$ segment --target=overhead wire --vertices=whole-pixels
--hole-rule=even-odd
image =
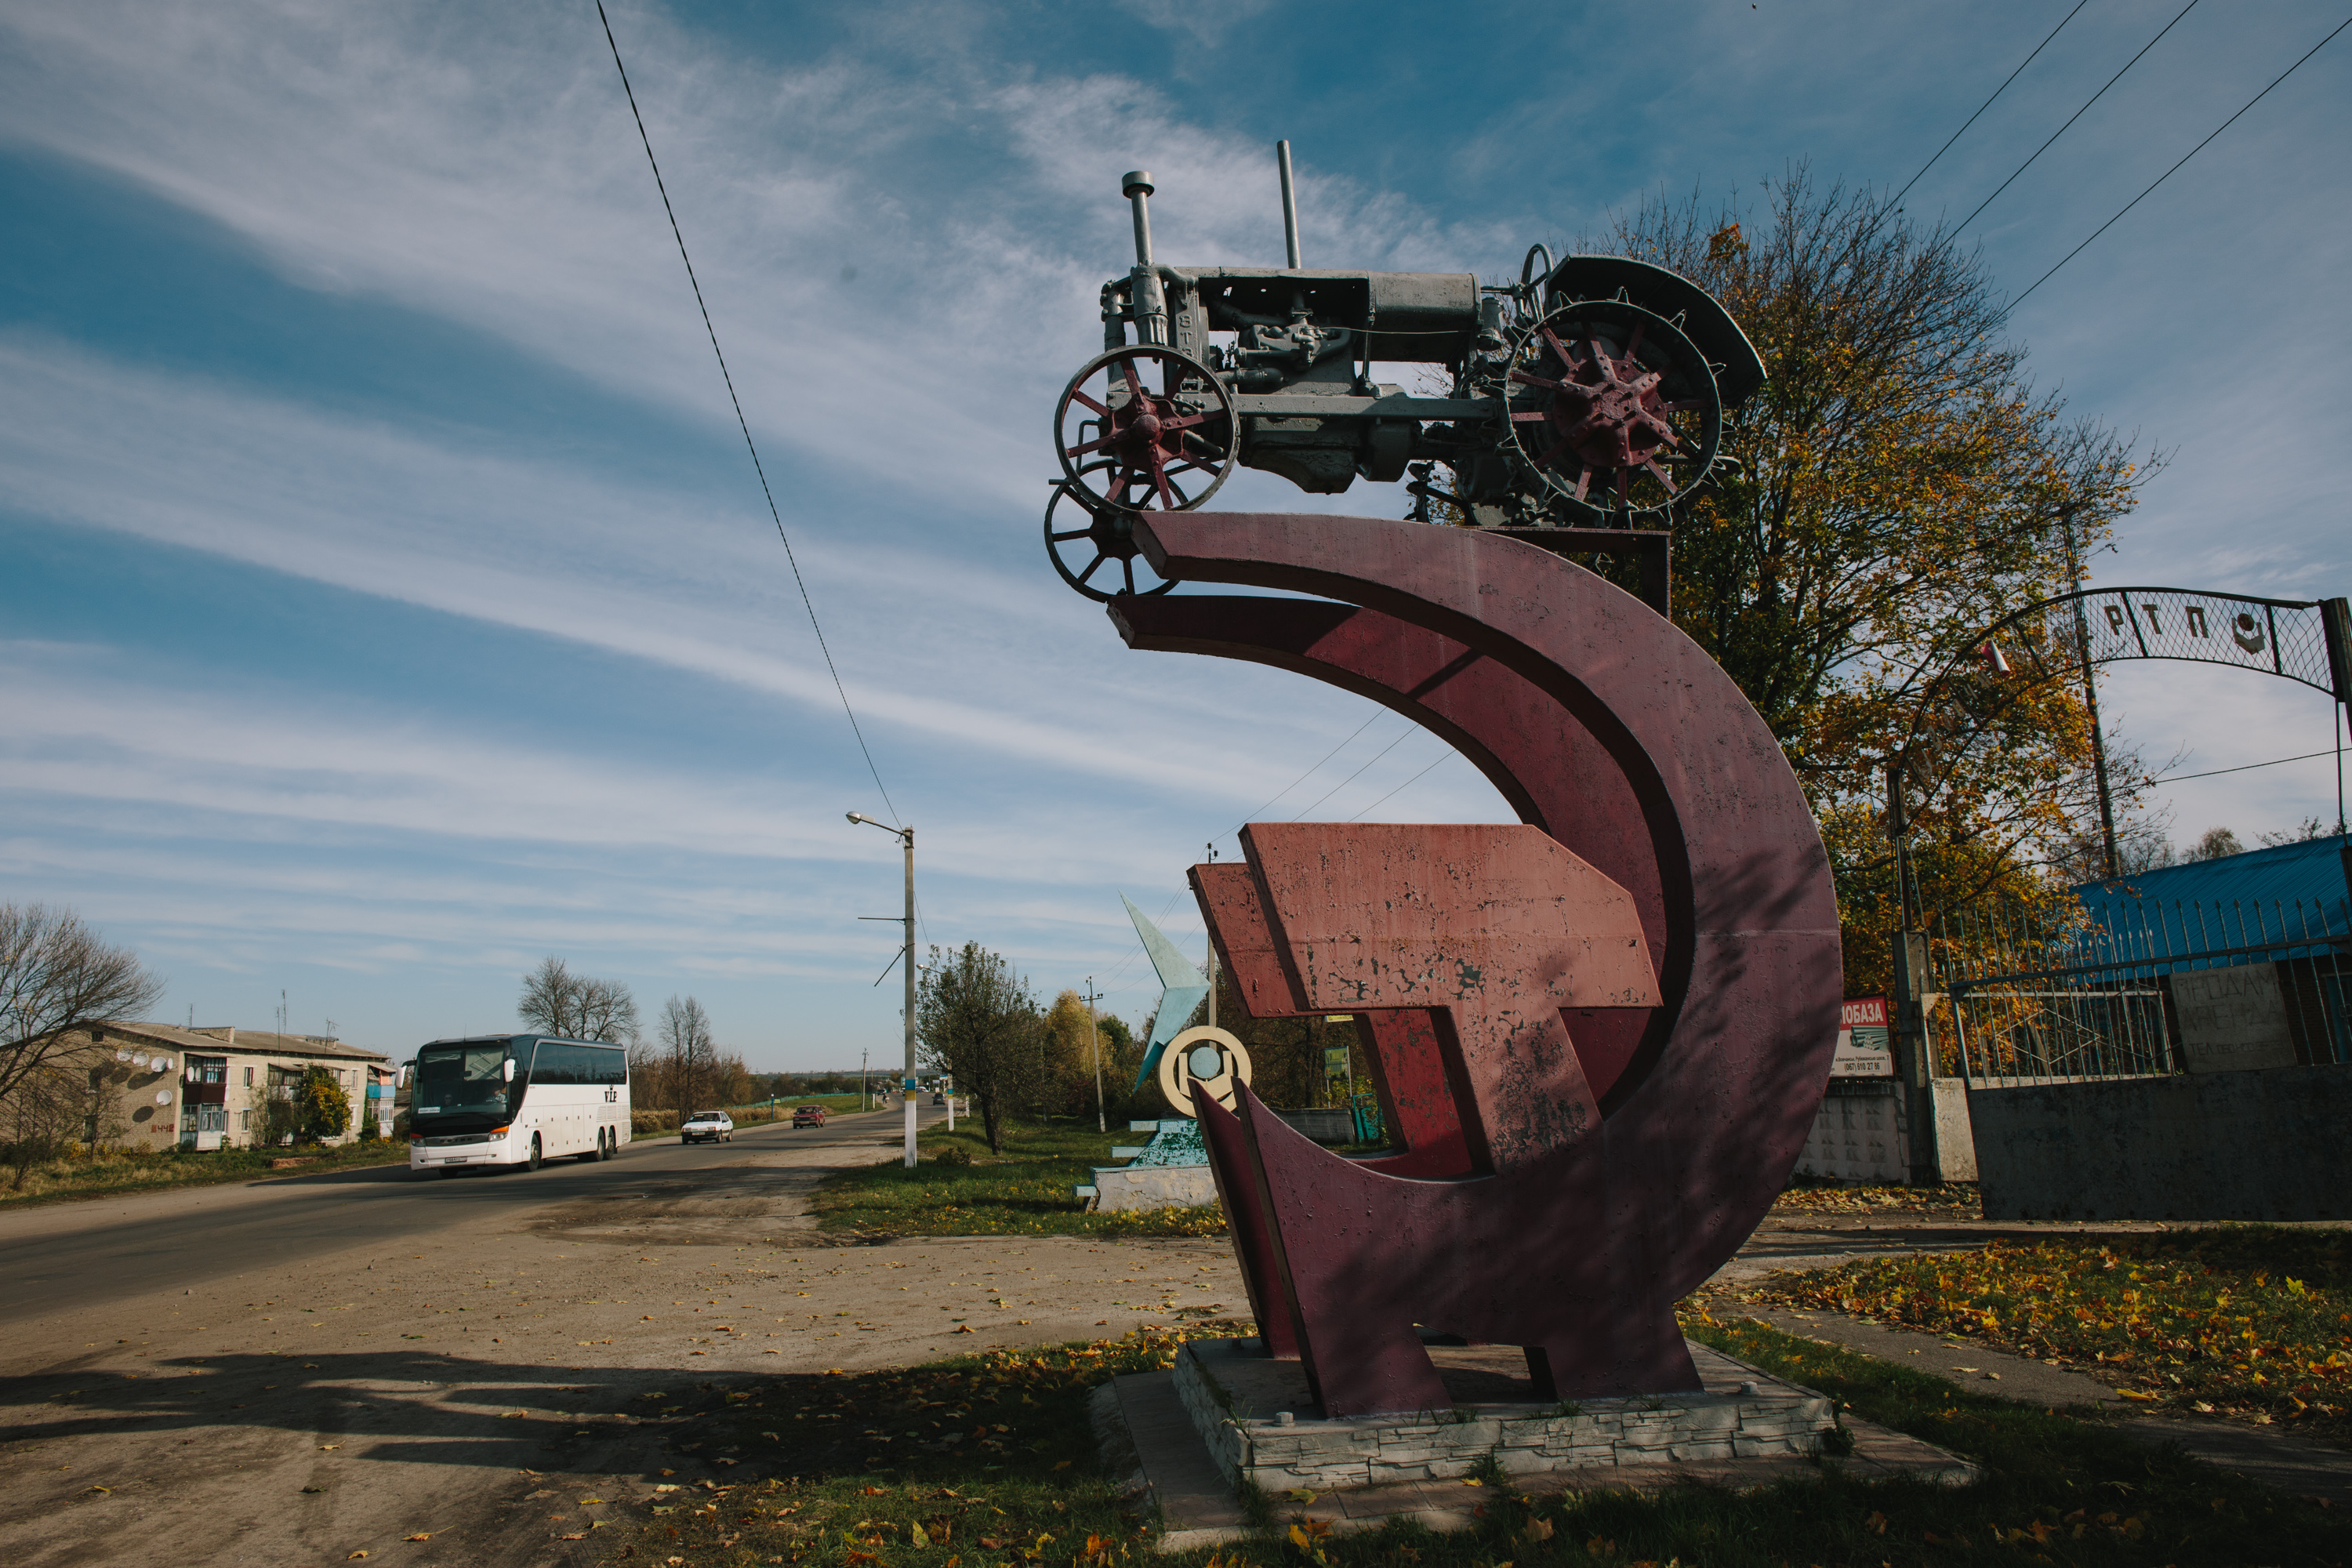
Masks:
[[[1216,837],[1221,839],[1234,836],[1241,828],[1267,810],[1330,761],[1381,718],[1387,710],[1377,708],[1362,725],[1275,795]]]
[[[2352,16],[2347,17],[2240,109],[2075,247],[2010,302],[2005,310],[2011,311],[2060,268],[2071,261],[2202,150],[2345,29],[2352,25]]]
[[[1417,731],[1418,726],[1410,725],[1368,761],[1291,819],[1294,823],[1303,819],[1307,814],[1315,810],[1349,784]]]
[[[2078,0],[2076,4],[1966,121],[1886,205],[1896,208],[1908,192],[1991,105],[2089,1]]]
[[[597,0],[597,11],[618,73],[696,300],[763,494],[828,670],[861,752],[894,822],[904,826],[887,792],[841,680],[772,489],[720,346],[674,209],[602,0]]]
[[[2333,749],[2226,768],[2187,774],[2168,774],[2152,776],[2147,781],[2150,785],[2168,784],[2255,770],[2294,762],[2331,756],[2336,754]]]
[[[1255,819],[1309,778],[1370,728],[1388,710],[1377,709],[1365,721],[1317,762],[1258,807],[1248,813],[1214,838],[1220,840],[1232,837],[1251,821]],[[1131,950],[1103,977],[1102,984],[1108,986],[1119,976],[1141,952],[1140,946]],[[1183,896],[1184,889],[1180,889],[1169,899],[1156,921],[1164,921]],[[1405,733],[1412,732],[1410,726]]]
[[[1963,230],[2018,178],[2085,112],[2183,18],[2200,1],[2190,0],[2152,39],[2131,57],[2129,60],[2006,179],[1955,227]]]
[[[1413,784],[1443,763],[1460,754],[1448,747],[1434,760],[1401,784],[1360,810],[1347,820],[1355,822]]]

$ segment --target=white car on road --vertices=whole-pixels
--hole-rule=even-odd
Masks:
[[[684,1144],[700,1142],[731,1142],[734,1130],[732,1120],[726,1112],[718,1110],[698,1110],[692,1113],[681,1126],[681,1140]]]

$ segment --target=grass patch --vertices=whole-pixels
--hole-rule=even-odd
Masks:
[[[152,1153],[106,1152],[39,1163],[29,1169],[22,1190],[6,1191],[5,1182],[14,1178],[13,1167],[0,1171],[0,1206],[115,1195],[133,1192],[236,1182],[405,1163],[409,1155],[404,1139],[363,1142],[318,1151],[281,1148],[271,1150],[227,1149],[202,1152],[175,1149]],[[305,1163],[292,1170],[272,1170],[271,1161],[301,1158]]]
[[[2147,1402],[2295,1425],[2316,1437],[2352,1446],[2352,1264],[2342,1232],[2256,1226],[2229,1226],[2183,1233],[1992,1246],[1972,1252],[1853,1263],[1767,1286],[1749,1296],[1986,1342],[2032,1356],[2067,1363]]]
[[[1912,1482],[1866,1484],[1831,1475],[1745,1494],[1694,1486],[1664,1494],[1528,1498],[1497,1471],[1479,1478],[1477,1527],[1440,1536],[1407,1521],[1354,1535],[1299,1524],[1289,1496],[1260,1498],[1251,1542],[1160,1558],[1148,1526],[1115,1492],[1120,1478],[1097,1473],[1085,1396],[1107,1377],[1165,1367],[1183,1335],[1160,1332],[1039,1351],[1000,1352],[901,1371],[712,1380],[640,1402],[678,1458],[675,1489],[645,1505],[617,1505],[593,1535],[604,1563],[882,1568],[1134,1568],[1157,1561],[1183,1568],[1548,1568],[1551,1565],[1706,1563],[1712,1568],[1942,1564],[1987,1560],[2082,1565],[2343,1564],[2346,1534],[2327,1514],[2091,1424],[1962,1392],[1939,1380],[1746,1322],[1694,1324],[1696,1334],[1780,1375],[1802,1378],[1864,1416],[1962,1451],[1988,1468],[1986,1482],[1957,1490]],[[693,1479],[689,1463],[740,1479]]]
[[[1120,1131],[1098,1134],[1089,1121],[1073,1120],[1007,1125],[1002,1155],[991,1153],[978,1121],[963,1123],[951,1135],[941,1127],[925,1131],[919,1138],[919,1165],[911,1172],[893,1163],[844,1172],[828,1180],[813,1205],[822,1227],[894,1235],[1083,1235],[1116,1237],[1215,1236],[1225,1228],[1217,1206],[1091,1214],[1072,1189],[1091,1180],[1091,1166],[1113,1163],[1110,1148],[1139,1144],[1148,1135]]]

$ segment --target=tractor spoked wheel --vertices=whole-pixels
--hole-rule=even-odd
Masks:
[[[1138,586],[1138,565],[1150,573],[1133,535],[1138,512],[1097,502],[1089,505],[1090,492],[1067,479],[1055,481],[1044,521],[1045,539],[1050,560],[1064,580],[1082,594],[1102,603],[1122,595],[1150,596],[1165,594],[1174,586],[1173,581],[1147,578],[1144,585]],[[1080,477],[1100,479],[1100,471],[1115,466],[1107,458],[1080,466]],[[1059,510],[1066,498],[1074,503],[1068,512]],[[1056,529],[1057,513],[1066,526]],[[1073,571],[1072,560],[1081,563]]]
[[[1076,489],[1092,511],[1107,507],[1129,511],[1189,510],[1199,506],[1223,484],[1237,451],[1238,430],[1230,394],[1206,365],[1171,347],[1139,343],[1111,350],[1093,360],[1072,379],[1057,405],[1055,437],[1066,484]]]
[[[1512,432],[1520,452],[1570,512],[1601,521],[1661,513],[1700,484],[1715,459],[1720,437],[1721,405],[1714,376],[1706,358],[1670,321],[1622,300],[1573,302],[1552,311],[1518,339],[1509,372]]]

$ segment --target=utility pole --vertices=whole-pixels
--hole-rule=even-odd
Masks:
[[[1097,1133],[1107,1131],[1102,1069],[1098,1034],[1097,1029],[1095,1005],[1102,994],[1095,990],[1094,979],[1091,975],[1087,977],[1088,992],[1086,998],[1088,1010],[1090,1047],[1093,1055],[1094,1073],[1097,1100]]]
[[[1890,766],[1887,776],[1889,831],[1895,841],[1899,917],[1894,941],[1889,1020],[1894,1059],[1905,1112],[1908,1148],[1908,1180],[1915,1187],[1937,1184],[1942,1175],[1934,1100],[1934,1063],[1927,1036],[1924,1005],[1930,979],[1927,932],[1913,928],[1906,822],[1901,765]]]
[[[870,1093],[867,1074],[867,1063],[870,1053],[867,1048],[861,1047],[861,1112],[871,1110]]]
[[[2096,669],[2090,658],[2090,632],[2083,604],[2078,596],[2074,604],[2077,652],[2083,667],[2086,708],[2092,731],[2094,779],[2101,823],[2104,874],[2110,881],[2120,875],[2113,808],[2095,685]],[[2078,592],[2084,587],[2084,568],[2074,539],[2073,509],[2064,512],[2063,527],[2073,588]]]
[[[917,1165],[917,1032],[916,918],[914,870],[915,830],[911,824],[898,829],[865,815],[854,812],[846,814],[850,822],[870,824],[900,837],[904,854],[904,994],[903,1026],[904,1049],[902,1091],[904,1110],[904,1167],[911,1170]]]

